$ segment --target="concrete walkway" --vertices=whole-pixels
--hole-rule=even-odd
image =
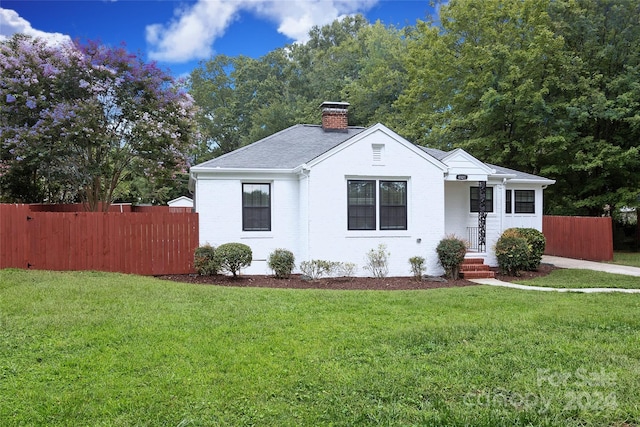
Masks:
[[[542,260],[543,263],[551,264],[560,268],[583,269],[599,271],[610,273],[627,275],[640,277],[640,268],[599,262],[588,261],[554,256],[543,255]]]
[[[544,255],[541,262],[554,265],[560,268],[583,269],[607,272],[608,273],[620,274],[640,277],[640,268],[627,266],[580,260]],[[553,288],[523,285],[506,282],[495,279],[472,279],[471,281],[476,283],[494,286],[506,287],[523,290],[557,292],[597,293],[608,293],[615,292],[640,294],[640,289],[601,288]]]

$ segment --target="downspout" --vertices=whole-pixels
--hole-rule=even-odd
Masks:
[[[307,232],[306,239],[306,248],[307,252],[306,253],[307,259],[310,255],[310,170],[305,162],[301,167],[300,174],[305,178],[306,182],[306,192],[307,190],[306,196],[307,200],[306,223]]]
[[[197,173],[195,173],[191,172],[189,177],[188,188],[189,193],[192,195],[193,203],[192,208],[192,212],[197,212],[197,194],[196,196],[197,190]]]
[[[507,178],[503,178],[502,183],[502,207],[500,211],[501,212],[500,219],[500,224],[499,235],[501,235],[504,230],[504,225],[506,218],[506,208],[505,210],[506,202],[506,186]]]

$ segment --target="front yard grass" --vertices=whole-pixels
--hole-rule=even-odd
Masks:
[[[617,294],[573,294],[535,293],[484,286],[417,291],[350,291],[257,289],[188,285],[135,276],[89,272],[68,273],[9,270],[0,270],[0,425],[185,426],[297,426],[444,425],[505,426],[522,425],[571,426],[640,425],[640,296]]]
[[[637,267],[640,267],[640,252],[614,252],[614,258],[612,263]]]
[[[559,269],[551,271],[549,275],[528,280],[515,280],[514,283],[533,286],[537,286],[555,288],[611,288],[640,289],[640,277],[608,273],[589,270],[573,269]]]

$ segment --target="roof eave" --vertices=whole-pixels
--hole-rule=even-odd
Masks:
[[[554,180],[543,178],[539,178],[541,179],[511,179],[508,181],[509,183],[520,184],[530,184],[547,185],[551,185],[556,183],[556,181]]]
[[[255,174],[261,174],[265,173],[270,174],[280,174],[295,173],[296,168],[239,168],[217,167],[190,167],[190,175],[199,174],[232,174],[236,173]]]
[[[510,174],[494,173],[489,176],[490,178],[507,179],[511,181],[512,180],[516,178],[518,176],[515,174]]]

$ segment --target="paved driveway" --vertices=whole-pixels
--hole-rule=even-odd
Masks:
[[[640,268],[599,262],[588,261],[552,256],[544,255],[542,258],[542,262],[554,265],[561,268],[582,269],[592,270],[640,277]]]
[[[545,255],[541,258],[543,263],[552,264],[561,268],[582,269],[600,271],[610,273],[627,275],[640,277],[640,268],[627,266],[574,259]],[[597,288],[552,288],[522,285],[506,282],[495,279],[472,279],[471,281],[481,284],[533,291],[560,292],[596,293],[619,292],[640,294],[640,289]]]

